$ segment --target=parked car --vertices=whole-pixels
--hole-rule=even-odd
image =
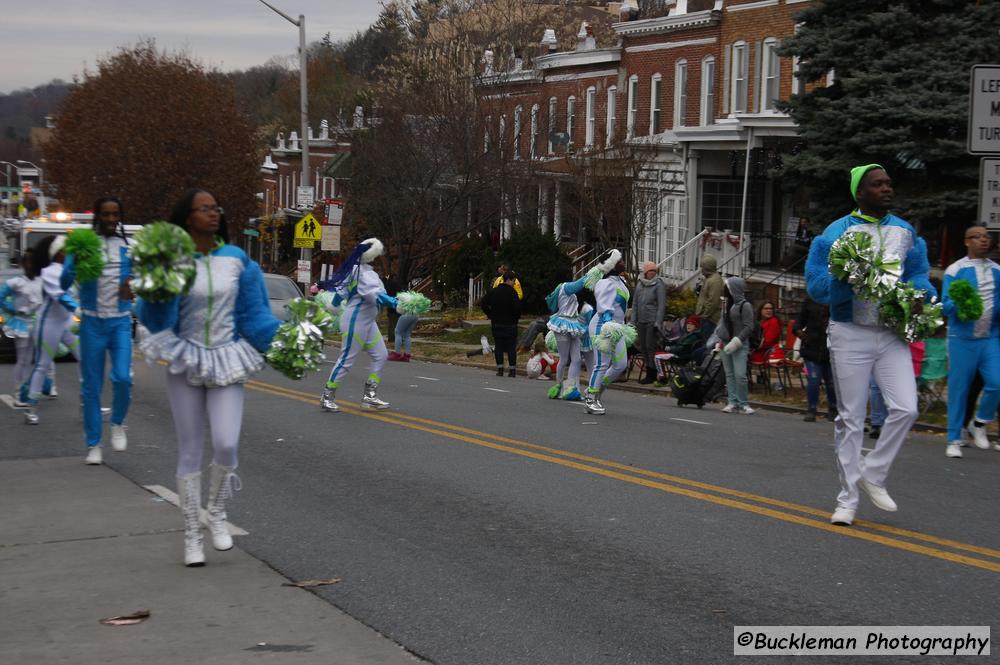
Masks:
[[[264,278],[269,297],[272,314],[281,321],[287,321],[288,315],[286,305],[290,300],[303,296],[302,292],[298,284],[285,275],[270,273],[264,273]]]

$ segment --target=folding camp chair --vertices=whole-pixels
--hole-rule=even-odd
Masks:
[[[918,405],[920,413],[925,414],[934,404],[940,404],[946,408],[947,404],[944,393],[947,383],[947,340],[943,338],[930,338],[925,341],[925,353],[921,366],[920,374],[917,379],[918,393]]]

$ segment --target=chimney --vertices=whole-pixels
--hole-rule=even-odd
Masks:
[[[638,17],[639,9],[636,0],[623,0],[619,9],[619,15],[620,21],[625,22],[634,20]]]
[[[586,50],[592,50],[596,49],[596,40],[594,36],[593,26],[587,22],[586,27],[586,33],[585,46]]]
[[[688,13],[687,6],[687,0],[676,0],[675,5],[671,14],[674,15],[682,15]]]
[[[580,29],[577,35],[577,40],[576,51],[581,51],[588,50],[588,35],[592,35],[592,29],[588,23],[585,20],[581,25]]]
[[[329,124],[327,120],[323,119],[320,126],[320,140],[329,140]]]
[[[356,106],[354,111],[353,120],[353,129],[359,129],[363,128],[364,119],[363,108],[362,106]]]
[[[289,141],[290,144],[289,149],[292,151],[296,151],[300,150],[299,143],[299,138],[297,132],[293,130],[290,134]]]
[[[557,48],[557,41],[554,29],[545,29],[541,44],[544,47],[543,54],[556,52]]]
[[[483,71],[483,76],[491,76],[495,74],[494,63],[494,52],[488,49],[484,51],[483,58],[483,62],[484,66]]]

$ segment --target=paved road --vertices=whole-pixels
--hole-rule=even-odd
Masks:
[[[344,414],[324,414],[316,407],[320,376],[295,384],[268,370],[248,385],[240,474],[244,487],[231,506],[230,520],[250,533],[237,544],[292,579],[342,577],[343,583],[319,590],[321,597],[425,659],[444,665],[732,662],[733,625],[988,625],[1000,622],[1000,533],[993,508],[1000,500],[1000,453],[971,451],[961,461],[944,458],[942,438],[914,434],[897,462],[889,487],[902,510],[888,515],[863,502],[856,528],[831,527],[827,522],[837,490],[830,425],[766,411],[749,417],[673,406],[673,400],[612,390],[605,400],[608,416],[589,417],[580,405],[544,400],[549,383],[496,377],[480,370],[414,362],[389,364],[381,395],[394,404],[390,412],[361,412],[346,398],[361,395],[360,370],[339,391]],[[163,369],[138,362],[128,453],[105,455],[109,465],[140,484],[173,485],[174,437],[163,388]],[[24,430],[10,411],[0,457],[82,456],[74,399],[43,403],[41,426]],[[72,366],[60,365],[64,395]]]

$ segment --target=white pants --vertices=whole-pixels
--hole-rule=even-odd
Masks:
[[[21,386],[28,378],[32,370],[33,360],[33,341],[31,337],[18,337],[14,338],[14,342],[16,353],[16,364],[14,370],[14,377],[15,395],[17,395]]]
[[[855,510],[859,502],[858,483],[862,477],[878,486],[884,486],[892,464],[918,414],[916,382],[909,348],[892,330],[831,321],[828,334],[829,347],[838,400],[838,416],[835,422],[835,445],[841,487],[837,505]],[[871,376],[882,390],[889,414],[873,450],[862,460],[863,430]]]
[[[563,333],[555,333],[559,358],[559,362],[556,369],[556,381],[561,384],[566,377],[571,385],[578,387],[581,370],[581,341],[579,337]]]
[[[362,316],[353,316],[349,319],[346,312],[341,319],[341,329],[342,335],[341,351],[325,387],[335,390],[343,378],[352,367],[359,350],[366,350],[372,359],[367,380],[378,384],[381,380],[381,373],[388,356],[387,349],[375,319]]]
[[[178,458],[176,474],[179,478],[201,470],[206,418],[211,432],[214,464],[222,466],[237,467],[237,457],[244,402],[244,385],[239,383],[218,387],[195,386],[188,383],[184,374],[174,374],[167,371],[167,390],[172,412],[178,444]]]

